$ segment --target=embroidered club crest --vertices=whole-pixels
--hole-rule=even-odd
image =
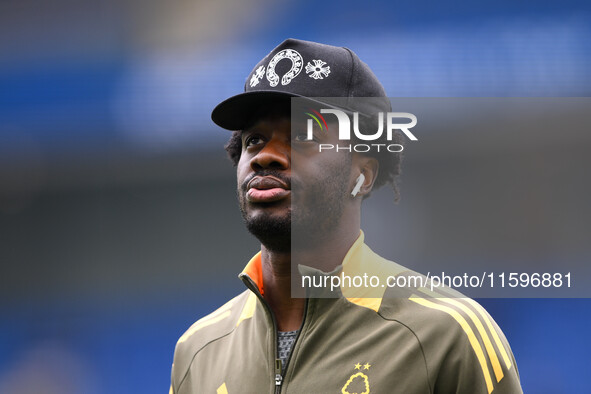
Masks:
[[[324,77],[328,77],[330,73],[330,66],[325,66],[326,62],[323,61],[318,59],[317,60],[313,60],[314,64],[313,66],[309,61],[304,69],[310,78],[317,79],[324,79]]]
[[[368,371],[371,366],[368,362],[364,365],[357,363],[354,369],[361,371],[351,375],[341,390],[341,394],[370,394],[369,380],[368,376],[360,370]]]
[[[275,54],[267,66],[266,77],[269,82],[271,87],[276,87],[279,83],[279,77],[275,71],[275,68],[278,62],[284,59],[290,60],[292,64],[290,70],[281,77],[281,84],[284,86],[289,84],[302,70],[303,60],[302,56],[296,51],[292,49],[285,49]]]
[[[253,74],[250,80],[250,85],[251,87],[255,87],[260,81],[263,77],[265,72],[265,66],[261,66],[257,68],[257,69]]]

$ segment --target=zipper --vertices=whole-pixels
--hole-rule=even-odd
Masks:
[[[282,360],[278,358],[276,359],[275,360],[275,393],[280,393],[283,380],[282,371]]]
[[[285,367],[285,371],[287,372],[292,355],[303,329],[308,311],[308,304],[309,300],[307,297],[305,301],[304,313],[302,318],[302,322],[288,356],[286,360]],[[276,368],[279,364],[279,382],[276,374],[276,394],[279,394],[281,391],[281,385],[283,381],[282,367],[282,363],[280,359],[276,359]],[[276,340],[275,344],[277,342],[277,338]],[[277,349],[275,353],[277,354]]]
[[[257,286],[248,275],[239,275],[249,289],[255,293],[255,294],[261,301],[270,317],[273,325],[273,346],[274,355],[273,359],[275,360],[274,367],[274,394],[280,394],[282,388],[284,376],[282,372],[283,365],[281,359],[277,358],[278,352],[277,346],[278,336],[277,331],[278,333],[277,323],[274,315],[268,303],[260,293]],[[309,298],[306,298],[305,302],[304,313],[302,318],[302,322],[295,339],[285,364],[285,370],[287,371],[293,352],[303,329],[308,311]]]
[[[277,346],[278,334],[277,323],[273,313],[268,303],[260,293],[257,286],[248,275],[241,274],[239,276],[250,290],[254,292],[257,297],[262,303],[272,322],[273,328],[273,345],[272,343],[274,365],[273,369],[274,391],[275,394],[279,394],[281,391],[281,386],[283,382],[282,367],[282,361],[276,357],[278,352]]]

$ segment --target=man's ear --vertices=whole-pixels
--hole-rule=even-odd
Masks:
[[[371,192],[379,171],[379,163],[377,159],[372,157],[360,155],[355,155],[353,159],[353,169],[351,175],[352,190],[356,192],[353,198],[368,196]],[[362,173],[364,177],[362,181],[359,177]],[[358,180],[362,184],[358,185]]]

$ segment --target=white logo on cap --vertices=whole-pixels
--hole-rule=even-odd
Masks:
[[[287,85],[302,71],[303,58],[298,52],[292,49],[286,49],[275,54],[269,63],[266,72],[266,77],[269,82],[271,87],[277,86],[279,82],[279,77],[275,71],[275,67],[278,62],[284,59],[289,59],[293,63],[289,71],[281,77],[281,85]]]
[[[309,61],[305,68],[306,73],[309,74],[308,76],[314,79],[324,79],[324,77],[328,77],[330,73],[330,66],[325,66],[327,63],[321,60],[313,60],[314,64],[313,66]]]
[[[251,87],[255,87],[260,81],[263,77],[265,72],[265,67],[263,66],[259,66],[252,76],[250,80],[250,85]]]

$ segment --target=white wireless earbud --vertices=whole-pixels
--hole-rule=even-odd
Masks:
[[[362,185],[365,180],[365,177],[363,173],[361,173],[358,177],[356,181],[356,184],[352,191],[351,195],[354,197],[357,195],[360,190]]]

